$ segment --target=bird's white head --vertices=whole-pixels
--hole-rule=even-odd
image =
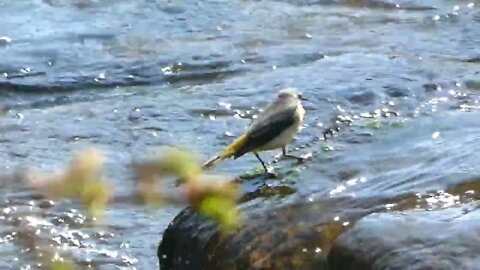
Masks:
[[[278,97],[279,99],[292,98],[304,100],[303,96],[297,88],[294,88],[290,87],[292,88],[287,88],[281,89],[278,93]]]

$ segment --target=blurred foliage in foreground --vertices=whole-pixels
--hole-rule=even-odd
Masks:
[[[201,166],[197,159],[190,152],[176,148],[166,148],[159,152],[155,158],[146,162],[135,164],[136,177],[137,181],[137,196],[145,203],[149,205],[154,205],[160,203],[186,204],[194,209],[219,223],[222,229],[227,230],[234,229],[238,224],[239,214],[236,207],[236,203],[239,197],[238,184],[227,182],[224,176],[204,175]],[[176,176],[180,191],[177,195],[155,188],[158,180],[166,179],[169,176]]]
[[[136,186],[132,194],[132,198],[141,203],[152,207],[164,204],[173,204],[190,206],[195,210],[218,223],[221,230],[225,231],[234,230],[239,224],[239,213],[236,206],[239,195],[238,184],[227,181],[225,177],[218,175],[208,175],[204,174],[200,164],[193,153],[183,149],[172,147],[160,149],[155,157],[149,160],[133,164]],[[85,208],[92,221],[96,221],[103,218],[107,204],[115,199],[112,187],[102,176],[104,160],[102,153],[94,149],[87,149],[77,154],[69,164],[65,170],[59,173],[30,173],[27,178],[26,185],[53,200],[69,199],[78,200]],[[74,264],[56,261],[52,256],[50,260],[49,269],[59,270],[64,269],[74,269]],[[170,177],[177,180],[178,188],[161,188],[161,184]]]
[[[49,173],[45,174],[36,173],[29,176],[27,184],[29,188],[33,188],[45,196],[49,198],[57,200],[62,198],[69,199],[76,199],[80,200],[87,210],[90,216],[95,219],[102,216],[106,205],[111,196],[112,191],[110,186],[101,176],[101,171],[104,160],[100,152],[92,149],[89,149],[79,153],[71,162],[69,166],[65,171],[58,174]]]

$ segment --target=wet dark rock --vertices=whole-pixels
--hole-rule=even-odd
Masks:
[[[275,186],[271,187],[269,186],[265,185],[253,191],[249,192],[248,192],[241,197],[239,201],[244,202],[252,200],[257,198],[268,197],[276,196],[281,197],[285,197],[294,193],[295,189],[286,185],[280,186]]]
[[[464,62],[471,63],[480,63],[480,55],[478,56],[476,56],[465,59]]]
[[[185,9],[183,7],[170,4],[160,8],[162,11],[168,14],[180,14],[185,13]]]
[[[465,211],[466,206],[433,211],[411,211],[399,213],[383,213],[370,215],[360,220],[348,231],[344,233],[336,240],[328,257],[329,268],[337,270],[360,269],[366,270],[373,269],[477,269],[480,264],[480,259],[478,251],[480,247],[480,238],[478,232],[480,228],[480,211],[473,205],[474,211]]]
[[[423,86],[425,90],[425,91],[430,92],[437,91],[441,89],[441,87],[439,85],[431,83],[427,83],[429,84],[424,84]]]
[[[128,120],[134,122],[140,121],[142,118],[142,113],[140,109],[136,107],[135,108],[131,110],[128,116]]]
[[[466,80],[465,82],[465,86],[469,89],[475,90],[479,90],[480,88],[480,80],[476,80],[472,79],[470,80]]]
[[[374,104],[375,101],[377,97],[375,93],[371,91],[367,90],[366,91],[362,91],[357,93],[352,94],[348,99],[351,103],[356,104],[364,105],[366,106]]]
[[[387,90],[386,91],[387,95],[393,98],[401,98],[408,97],[410,94],[410,90],[408,89],[390,85],[382,87]]]
[[[45,200],[41,200],[38,204],[38,207],[43,209],[47,209],[53,207],[55,204],[55,202],[51,200],[43,199]]]
[[[478,191],[478,178],[473,178],[464,183],[450,188],[445,191],[452,197],[439,197],[432,194],[421,196],[415,193],[408,193],[392,198],[387,195],[381,196],[336,197],[324,196],[304,197],[296,193],[280,198],[274,194],[270,198],[268,193],[250,198],[246,197],[240,205],[243,213],[242,225],[235,232],[222,233],[214,223],[188,208],[182,211],[174,220],[165,231],[157,252],[161,270],[178,269],[312,269],[338,270],[359,269],[457,269],[474,269],[480,262],[477,251],[480,247],[478,236],[480,215],[477,203],[472,202]],[[457,197],[453,194],[464,194]],[[439,201],[437,205],[432,199]],[[461,204],[456,200],[466,202]]]
[[[391,200],[379,197],[375,198],[354,199],[348,198],[325,199],[314,201],[307,198],[302,198],[287,204],[272,200],[256,200],[244,202],[242,206],[244,215],[243,224],[235,233],[221,234],[216,225],[188,208],[182,211],[169,226],[165,232],[157,253],[160,263],[161,270],[178,269],[326,269],[327,263],[326,257],[334,239],[358,219],[369,214],[384,209],[383,205]],[[404,203],[415,197],[403,198]]]

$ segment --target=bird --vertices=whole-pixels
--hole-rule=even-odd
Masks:
[[[278,91],[276,98],[268,105],[264,109],[250,124],[245,132],[231,143],[215,156],[204,163],[202,168],[207,169],[224,160],[232,157],[237,159],[248,153],[253,153],[260,162],[264,170],[266,175],[273,175],[269,171],[265,163],[258,154],[260,152],[278,149],[282,148],[282,156],[288,158],[294,158],[298,160],[303,160],[302,158],[287,154],[287,146],[295,137],[304,121],[305,111],[302,105],[302,100],[306,100],[297,88],[289,87]]]

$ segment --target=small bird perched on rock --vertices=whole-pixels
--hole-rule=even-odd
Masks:
[[[296,88],[286,88],[279,91],[275,100],[265,108],[265,109],[257,118],[252,121],[246,132],[235,140],[216,156],[206,162],[203,166],[204,169],[208,168],[221,161],[231,157],[236,159],[251,151],[261,163],[265,170],[265,174],[269,174],[267,167],[257,152],[272,150],[282,148],[282,153],[284,157],[289,157],[299,159],[301,158],[287,154],[287,146],[298,132],[303,122],[305,111],[300,100],[305,100]]]

